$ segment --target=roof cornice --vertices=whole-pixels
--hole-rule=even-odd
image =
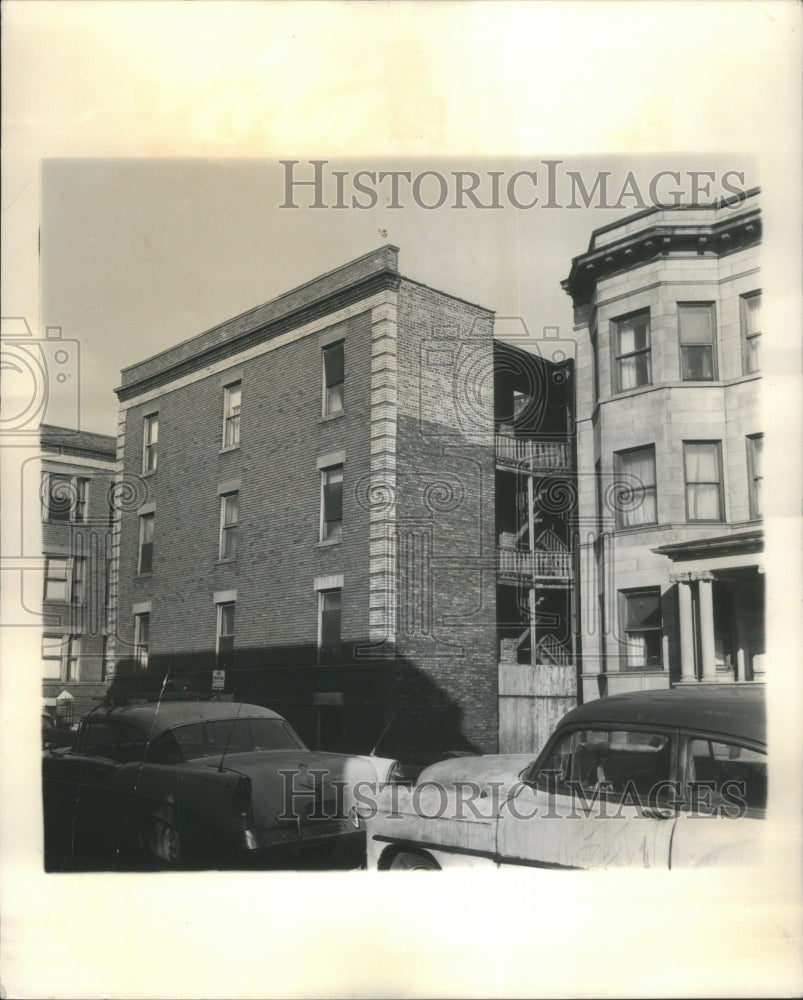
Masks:
[[[762,230],[760,208],[756,208],[705,223],[683,223],[680,216],[677,222],[661,217],[653,224],[598,248],[594,247],[585,253],[573,258],[569,276],[561,282],[561,286],[571,297],[575,307],[589,303],[599,281],[630,270],[649,261],[675,254],[694,254],[700,257],[721,257],[761,242]],[[615,227],[605,227],[607,231]]]

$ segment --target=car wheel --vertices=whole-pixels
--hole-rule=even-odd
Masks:
[[[389,867],[392,870],[433,871],[440,870],[440,867],[434,859],[428,855],[409,852],[400,852],[393,858]]]
[[[181,859],[181,840],[179,832],[173,827],[159,820],[153,822],[149,832],[148,843],[151,856],[160,864],[172,867],[176,866]]]

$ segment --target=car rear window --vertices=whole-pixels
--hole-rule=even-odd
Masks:
[[[767,758],[765,752],[735,743],[720,742],[702,738],[694,738],[689,741],[689,751],[687,755],[687,781],[710,785],[712,792],[711,806],[718,806],[738,798],[748,810],[760,811],[766,809],[767,789]]]
[[[240,718],[234,719],[198,722],[176,727],[171,732],[183,760],[190,760],[203,757],[246,752],[304,748],[286,724],[281,719],[258,719]]]

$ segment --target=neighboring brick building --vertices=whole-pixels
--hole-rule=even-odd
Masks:
[[[112,488],[115,469],[115,438],[43,424],[40,433],[41,461],[42,552],[44,557],[42,663],[43,713],[62,726],[78,721],[105,693],[108,658],[108,568],[110,552]]]
[[[381,748],[409,758],[450,750],[492,751],[501,748],[531,748],[543,741],[554,715],[573,705],[576,691],[570,617],[573,571],[565,503],[534,515],[541,493],[571,477],[571,362],[557,366],[515,347],[494,343],[494,313],[400,276],[395,247],[386,246],[122,372],[118,445],[124,487],[138,498],[115,530],[116,690],[158,684],[209,691],[213,668],[225,670],[225,694],[270,705],[287,716],[312,745],[367,751],[386,730]],[[543,588],[550,615],[529,594]]]
[[[760,305],[759,248],[762,222],[755,190],[736,203],[645,211],[594,231],[588,251],[575,258],[563,288],[572,296],[578,340],[577,431],[581,573],[582,695],[584,700],[635,688],[661,688],[676,683],[755,681],[763,679],[764,633],[761,500]]]

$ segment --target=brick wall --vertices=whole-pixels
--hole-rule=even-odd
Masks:
[[[493,317],[489,312],[405,280],[399,291],[397,504],[399,608],[397,645],[404,662],[410,664],[421,689],[416,707],[421,714],[428,705],[431,714],[420,725],[440,727],[445,749],[461,749],[468,745],[485,753],[496,750],[498,735],[494,539],[493,378]]]

